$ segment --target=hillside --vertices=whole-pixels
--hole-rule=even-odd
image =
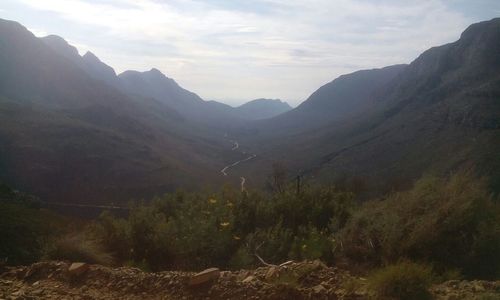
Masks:
[[[323,127],[333,122],[344,122],[374,108],[375,104],[375,98],[377,91],[383,88],[393,80],[401,71],[405,69],[406,65],[396,65],[378,69],[358,71],[351,74],[343,75],[329,83],[325,84],[312,94],[302,103],[297,107],[271,119],[253,123],[251,131],[262,137],[270,136],[273,138],[276,136],[287,136]]]
[[[149,71],[144,72],[132,71],[126,71],[118,75],[123,87],[121,90],[128,94],[138,96],[147,99],[153,99],[168,106],[176,111],[190,122],[201,124],[203,126],[209,126],[215,131],[226,131],[228,127],[240,124],[243,120],[234,112],[232,107],[213,101],[205,101],[196,94],[181,87],[172,79],[167,77],[157,69],[154,68]]]
[[[328,182],[343,178],[360,178],[373,191],[406,185],[425,172],[444,174],[451,170],[473,167],[482,175],[489,176],[496,190],[500,189],[499,129],[500,111],[498,99],[500,82],[499,63],[500,18],[470,26],[457,42],[429,49],[409,65],[398,65],[346,74],[321,87],[299,106],[291,110],[284,102],[259,99],[236,108],[214,101],[206,101],[154,68],[147,72],[127,71],[119,75],[90,52],[82,56],[62,38],[53,35],[40,39],[15,22],[1,21],[0,122],[0,178],[23,190],[58,201],[100,202],[141,198],[183,187],[195,189],[227,182],[237,184],[243,176],[252,187],[264,187],[274,162],[285,164],[290,179],[298,174],[306,176],[306,180]],[[226,178],[220,171],[229,165],[233,169]]]
[[[37,38],[18,23],[1,20],[0,25],[0,103],[1,178],[21,189],[53,201],[90,202],[115,201],[127,201],[132,197],[143,197],[182,186],[192,186],[193,180],[202,180],[208,174],[216,174],[225,163],[223,153],[231,151],[220,133],[211,133],[186,121],[173,109],[157,101],[147,101],[127,95],[102,81],[90,76],[80,63],[87,61],[98,62],[89,54],[82,58],[69,46],[58,38],[60,49],[56,52],[44,41]],[[113,74],[110,69],[93,68],[103,73]]]
[[[500,152],[500,63],[500,18],[470,26],[456,42],[431,49],[425,52],[408,66],[398,66],[377,70],[362,71],[340,77],[317,91],[299,107],[283,115],[246,128],[239,133],[243,140],[256,146],[254,150],[261,157],[251,165],[246,165],[246,171],[256,174],[272,161],[283,161],[293,174],[301,173],[320,180],[332,180],[340,176],[360,177],[373,184],[381,185],[406,183],[426,172],[444,173],[458,168],[475,166],[480,174],[491,176],[493,185],[498,189],[500,185],[500,160],[496,154]],[[358,102],[352,106],[354,98]],[[344,101],[349,103],[340,105]]]

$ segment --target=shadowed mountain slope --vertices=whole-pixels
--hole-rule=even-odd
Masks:
[[[284,104],[265,100],[254,101],[238,108],[213,101],[205,101],[156,69],[145,72],[128,71],[116,76],[115,71],[91,53],[80,56],[77,50],[59,37],[51,36],[40,39],[15,22],[0,20],[0,178],[24,190],[55,201],[101,202],[126,201],[132,197],[145,197],[180,187],[197,188],[207,184],[220,184],[225,181],[219,171],[224,167],[247,158],[249,153],[258,155],[237,166],[237,174],[243,174],[251,185],[263,184],[273,162],[281,161],[289,168],[290,175],[303,174],[311,180],[328,181],[345,176],[363,178],[368,184],[381,189],[407,183],[426,172],[442,173],[459,168],[473,166],[481,174],[491,176],[493,185],[500,191],[500,63],[500,18],[471,25],[456,42],[429,49],[409,65],[398,65],[344,75],[321,87],[297,108],[263,120],[244,120],[263,118],[274,104],[285,110]],[[230,151],[235,140],[242,151]]]
[[[259,146],[254,149],[260,156],[246,171],[256,173],[273,161],[282,161],[288,166],[292,174],[303,173],[320,180],[332,180],[341,176],[362,177],[376,185],[392,185],[410,181],[424,172],[440,173],[463,167],[475,167],[479,173],[491,176],[493,185],[499,188],[500,152],[500,18],[489,21],[471,25],[455,43],[429,49],[408,66],[395,66],[378,70],[362,71],[340,77],[317,91],[299,107],[283,115],[245,129],[245,139]],[[303,125],[315,115],[317,120],[309,121]],[[315,130],[308,130],[314,124]],[[354,100],[358,104],[351,107]],[[264,133],[262,128],[269,128]]]
[[[216,173],[225,163],[222,158],[227,146],[223,139],[189,123],[175,111],[158,101],[146,101],[126,95],[115,88],[90,76],[79,64],[74,51],[63,55],[32,34],[18,23],[1,20],[0,25],[0,150],[0,177],[16,186],[52,201],[79,201],[84,202],[127,201],[132,197],[140,197],[181,187],[197,186],[209,174]],[[87,55],[82,60],[97,63],[96,59]],[[100,69],[111,75],[110,69]],[[62,44],[64,50],[69,48]]]

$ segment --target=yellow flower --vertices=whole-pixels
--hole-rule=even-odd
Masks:
[[[230,223],[228,222],[223,222],[219,224],[223,227],[225,227],[229,226]]]
[[[209,203],[213,204],[217,203],[217,200],[212,198],[210,200],[209,198]]]

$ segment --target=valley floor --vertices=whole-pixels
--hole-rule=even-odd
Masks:
[[[186,299],[359,299],[365,299],[369,297],[366,291],[366,281],[362,278],[354,277],[344,270],[325,266],[317,260],[313,262],[290,263],[285,266],[266,266],[254,270],[222,271],[218,274],[218,278],[204,284],[192,286],[188,283],[195,273],[172,271],[149,273],[131,267],[111,268],[95,265],[85,265],[78,270],[69,271],[71,263],[65,262],[41,262],[29,266],[5,268],[0,275],[0,299]],[[436,299],[500,299],[500,281],[493,282],[481,281],[449,281],[442,284],[433,286],[430,290]]]

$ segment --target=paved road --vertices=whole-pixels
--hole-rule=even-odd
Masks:
[[[256,157],[258,155],[252,154],[251,155],[241,160],[235,162],[226,166],[222,169],[219,171],[221,172],[223,176],[227,176],[228,174],[229,169],[234,167],[241,163],[248,161]],[[239,145],[238,141],[230,140],[231,143],[233,143],[232,151],[239,149]],[[246,178],[244,177],[240,177],[241,181],[241,190],[244,191],[245,189]],[[248,154],[244,151],[240,152],[243,154]],[[227,138],[227,133],[223,136]]]
[[[231,164],[224,167],[220,172],[225,176],[229,175],[228,174],[226,171],[231,168],[234,167],[243,162],[245,162],[252,159],[256,157],[258,155],[253,154],[252,155],[246,158],[235,162]]]
[[[243,191],[241,192],[246,191],[245,186],[246,178],[244,177],[240,177],[241,181],[241,191]]]

